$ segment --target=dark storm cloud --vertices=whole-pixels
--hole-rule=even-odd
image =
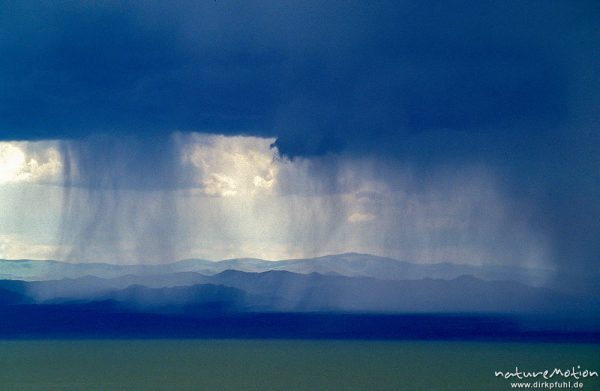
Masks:
[[[176,129],[238,129],[242,132],[252,128],[254,122],[273,104],[268,80],[280,58],[269,51],[256,51],[226,39],[220,48],[219,28],[204,27],[215,12],[226,13],[222,6],[208,3],[207,14],[199,10],[188,24],[198,24],[198,31],[187,33],[181,31],[180,23],[186,22],[185,11],[170,10],[140,3],[133,6],[124,6],[104,2],[79,4],[66,3],[47,5],[36,3],[4,3],[2,12],[3,38],[0,44],[3,55],[1,67],[3,83],[0,127],[4,138],[52,138],[77,137],[95,132],[151,134],[168,133]],[[200,39],[200,47],[196,47],[195,37]]]
[[[321,154],[366,146],[375,150],[383,143],[399,144],[411,133],[434,129],[467,130],[506,127],[522,124],[556,125],[567,116],[565,103],[568,78],[568,42],[578,24],[592,17],[585,5],[531,3],[496,6],[460,2],[402,3],[307,2],[302,4],[230,2],[133,3],[126,5],[111,2],[42,4],[38,2],[6,2],[2,7],[3,38],[0,42],[2,82],[0,128],[5,139],[71,137],[95,131],[137,133],[170,132],[177,129],[276,136],[280,152],[289,156]]]
[[[555,264],[580,276],[586,268],[597,267],[600,256],[600,200],[599,79],[600,7],[597,2],[522,1],[508,2],[274,2],[137,2],[133,3],[101,2],[77,3],[5,2],[0,5],[0,139],[81,138],[100,131],[117,140],[125,135],[149,152],[143,158],[159,163],[161,172],[170,172],[171,162],[157,147],[145,148],[155,140],[163,143],[174,130],[276,137],[276,149],[288,158],[343,154],[347,157],[373,157],[393,167],[400,164],[416,169],[416,179],[440,168],[458,170],[471,164],[483,165],[496,173],[515,209],[534,210],[531,224],[550,238]],[[71,151],[95,171],[88,177],[110,182],[114,172],[95,172],[96,162],[108,149],[101,143],[89,143],[97,151]],[[138,173],[135,163],[121,181],[128,184]],[[333,169],[316,164],[314,169],[329,178]],[[130,159],[125,152],[117,160]]]

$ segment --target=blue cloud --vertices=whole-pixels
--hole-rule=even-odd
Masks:
[[[4,87],[0,93],[0,128],[4,139],[81,137],[95,131],[144,135],[184,130],[276,136],[279,150],[289,156],[322,154],[347,149],[379,148],[380,143],[402,144],[409,134],[432,130],[478,131],[493,128],[513,128],[519,124],[555,126],[565,120],[569,71],[564,61],[568,49],[557,37],[571,33],[585,17],[580,9],[559,4],[542,5],[526,3],[504,8],[472,3],[334,3],[327,5],[308,3],[295,7],[278,4],[205,4],[183,3],[171,7],[159,2],[150,4],[77,6],[64,4],[51,7],[40,4],[3,4],[5,36],[0,45],[3,55],[0,72]]]

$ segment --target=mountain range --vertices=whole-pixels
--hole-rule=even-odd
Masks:
[[[157,323],[152,330],[160,332],[160,324],[170,324],[168,318],[187,319],[185,328],[201,319],[214,319],[202,327],[215,331],[215,322],[231,322],[240,317],[251,317],[250,327],[262,335],[266,328],[277,334],[273,324],[264,324],[263,313],[285,323],[290,315],[302,322],[316,314],[331,317],[331,332],[342,332],[348,328],[340,321],[342,314],[354,314],[375,323],[373,316],[433,316],[422,326],[436,329],[435,335],[445,332],[443,326],[436,324],[436,316],[447,316],[451,325],[455,316],[509,317],[510,321],[527,318],[535,334],[553,324],[553,332],[600,333],[598,299],[567,294],[528,282],[539,281],[544,271],[493,266],[482,267],[448,264],[421,265],[362,254],[341,254],[327,257],[273,262],[255,259],[237,259],[215,262],[203,260],[186,260],[164,265],[144,265],[76,264],[51,261],[0,261],[0,271],[6,279],[0,280],[0,311],[3,315],[7,333],[18,333],[22,330],[69,329],[71,324],[82,324],[84,329],[102,333],[101,323],[119,329],[118,323],[132,321],[142,333],[148,331],[143,320],[152,315]],[[369,328],[361,329],[362,336],[369,336]],[[458,331],[471,327],[460,322]]]
[[[422,264],[365,254],[345,253],[314,258],[271,261],[252,258],[244,258],[215,261],[199,259],[189,259],[163,264],[144,264],[72,263],[53,261],[23,260],[0,260],[0,279],[30,280],[30,281],[93,276],[104,278],[111,278],[128,275],[156,275],[181,272],[194,272],[206,275],[213,275],[228,270],[235,270],[249,272],[261,272],[277,270],[305,274],[316,273],[328,275],[339,275],[349,277],[370,277],[388,280],[402,280],[428,278],[439,279],[450,279],[465,275],[469,275],[486,280],[512,280],[535,286],[542,286],[552,274],[551,270],[485,264],[479,265],[472,265],[449,263]]]

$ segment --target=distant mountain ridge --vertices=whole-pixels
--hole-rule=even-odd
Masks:
[[[74,279],[26,282],[11,280],[0,281],[0,292],[10,292],[18,294],[38,304],[56,304],[74,302],[114,301],[128,309],[154,309],[168,306],[170,311],[179,310],[185,313],[184,308],[209,304],[219,308],[240,311],[253,311],[258,310],[287,312],[308,311],[410,313],[439,313],[458,312],[481,313],[542,313],[586,311],[594,311],[597,303],[563,294],[544,288],[532,287],[513,281],[484,281],[471,276],[462,276],[455,279],[381,280],[369,277],[351,277],[317,274],[303,274],[285,271],[270,271],[258,273],[229,270],[210,276],[190,272],[160,275],[128,276],[106,279],[91,276]]]
[[[448,278],[385,279],[361,276],[348,276],[331,272],[332,257],[313,262],[305,260],[282,261],[282,268],[318,267],[329,274],[272,270],[253,272],[235,270],[231,268],[261,268],[269,261],[253,260],[229,260],[218,263],[192,260],[166,265],[144,267],[126,266],[113,268],[105,264],[77,265],[70,269],[70,265],[42,262],[43,267],[58,267],[52,272],[60,275],[87,272],[106,273],[112,277],[86,276],[35,281],[0,280],[0,337],[73,336],[89,337],[110,336],[138,337],[151,336],[169,337],[288,338],[393,338],[536,340],[600,341],[600,304],[596,297],[575,297],[542,287],[534,287],[515,281],[488,281],[468,275]],[[351,255],[337,270],[349,274],[371,273],[387,261]],[[215,267],[228,269],[216,273],[214,268],[207,274],[190,271],[173,271],[204,267],[206,262]],[[17,266],[29,265],[26,260]]]
[[[69,263],[54,261],[0,260],[0,279],[11,279],[32,281],[51,280],[89,276],[104,278],[112,278],[130,275],[157,275],[170,273],[191,272],[212,275],[228,270],[235,270],[249,272],[259,272],[279,270],[305,274],[315,273],[351,277],[370,277],[388,280],[403,280],[429,278],[438,279],[452,279],[464,275],[470,275],[485,280],[511,280],[534,286],[543,286],[552,272],[545,270],[493,265],[484,265],[478,266],[452,263],[420,264],[365,254],[345,253],[314,258],[271,261],[252,258],[244,258],[213,261],[198,259],[189,259],[170,263],[154,265],[125,265],[101,263]]]

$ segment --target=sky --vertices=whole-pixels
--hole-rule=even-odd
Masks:
[[[61,259],[80,262],[157,263],[192,257],[208,258],[257,257],[275,260],[356,251],[424,263],[441,262],[530,266],[554,270],[570,284],[600,263],[600,73],[600,4],[593,1],[512,1],[272,2],[222,1],[160,2],[1,2],[0,16],[0,258]]]

